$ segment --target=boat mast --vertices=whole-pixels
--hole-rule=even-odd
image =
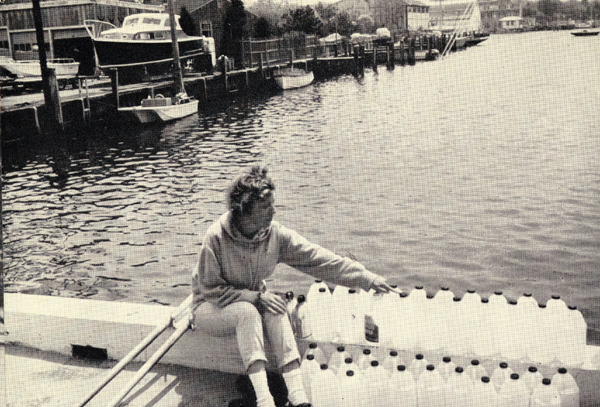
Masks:
[[[184,92],[185,94],[181,65],[180,63],[179,52],[176,29],[176,24],[174,10],[174,4],[173,0],[168,0],[168,10],[171,28],[172,46],[173,57],[174,73],[175,91],[175,95]]]

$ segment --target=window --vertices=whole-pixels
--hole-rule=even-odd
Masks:
[[[201,21],[200,26],[201,35],[208,37],[213,37],[212,23],[208,22],[202,22]]]

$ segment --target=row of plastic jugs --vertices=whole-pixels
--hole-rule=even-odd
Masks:
[[[448,288],[442,288],[433,296],[428,296],[423,287],[418,286],[409,293],[380,295],[337,285],[332,293],[324,282],[317,280],[310,288],[303,302],[303,295],[289,302],[292,325],[300,337],[322,342],[363,345],[368,344],[394,349],[405,349],[425,352],[430,351],[441,351],[448,354],[477,356],[484,358],[501,357],[509,360],[534,362],[544,364],[557,362],[564,366],[579,366],[584,362],[587,330],[587,325],[581,313],[574,307],[568,307],[558,296],[554,296],[545,304],[540,304],[529,294],[525,294],[516,301],[508,301],[499,291],[484,300],[472,289],[461,298],[456,297]],[[294,296],[288,293],[288,299]]]
[[[323,351],[312,343],[303,358],[301,369],[304,385],[314,407],[362,406],[387,407],[391,405],[441,407],[580,407],[579,389],[574,379],[565,368],[561,368],[550,378],[544,378],[534,365],[521,375],[515,372],[504,362],[497,366],[490,377],[476,359],[465,369],[456,365],[446,356],[436,367],[419,354],[407,367],[399,362],[397,353],[393,351],[386,357],[382,365],[371,356],[367,348],[356,363],[342,345],[332,355],[327,364]]]

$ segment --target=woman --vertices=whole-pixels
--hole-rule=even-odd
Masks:
[[[368,271],[360,263],[337,255],[315,244],[309,242],[298,234],[273,220],[275,213],[273,192],[275,187],[265,167],[255,166],[235,179],[227,191],[228,211],[208,229],[205,235],[198,264],[192,275],[192,287],[195,306],[195,322],[199,328],[212,335],[236,334],[238,346],[246,369],[256,394],[258,407],[274,407],[274,402],[268,388],[263,333],[267,335],[288,390],[288,397],[291,407],[310,407],[302,382],[300,370],[300,357],[292,329],[286,314],[286,303],[280,296],[266,290],[263,281],[272,274],[278,263],[284,263],[317,278],[337,284],[388,293],[391,288],[384,278]]]

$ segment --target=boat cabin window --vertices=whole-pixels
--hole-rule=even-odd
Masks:
[[[161,19],[157,18],[155,18],[145,17],[142,22],[144,24],[149,24],[160,25],[161,23]]]
[[[153,32],[142,32],[134,35],[133,39],[136,40],[147,40],[154,39],[155,37],[155,33]]]
[[[139,19],[137,18],[130,18],[125,20],[124,25],[133,25],[137,24],[137,23]]]

